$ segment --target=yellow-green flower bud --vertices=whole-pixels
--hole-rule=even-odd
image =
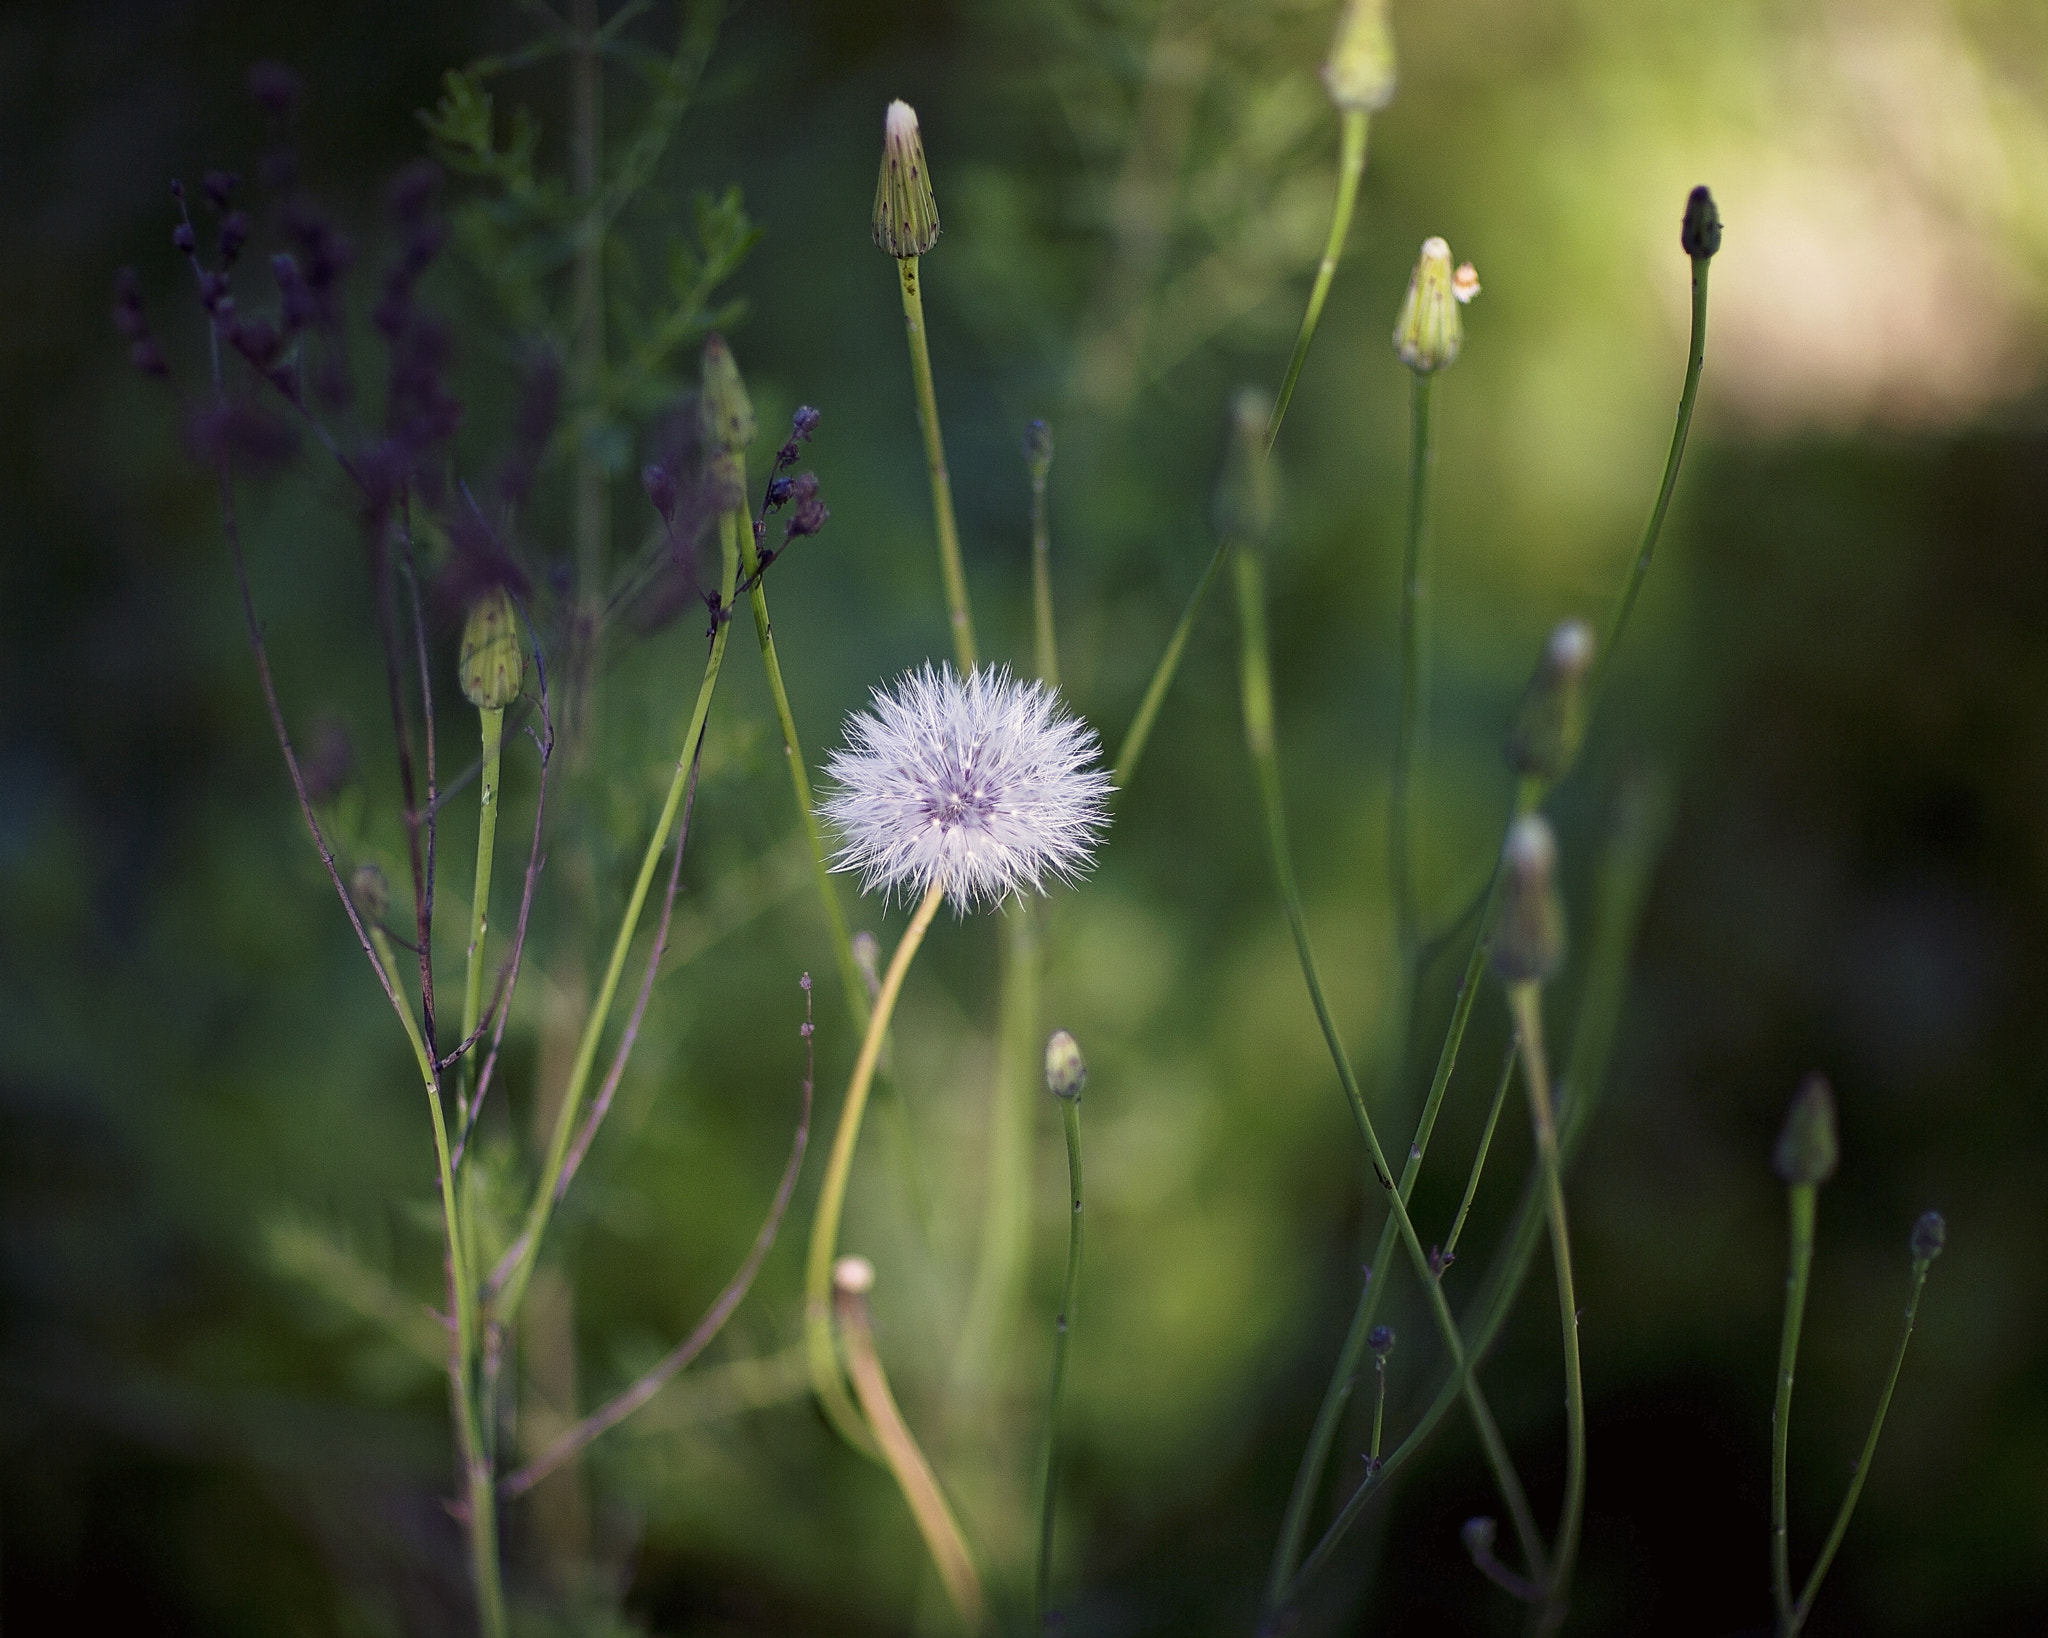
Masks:
[[[1386,105],[1392,98],[1396,84],[1394,46],[1387,19],[1387,0],[1346,0],[1322,75],[1329,97],[1340,110],[1372,112]]]
[[[1064,1029],[1049,1036],[1045,1053],[1045,1074],[1048,1087],[1053,1094],[1064,1099],[1079,1099],[1087,1079],[1087,1070],[1084,1058],[1073,1036]]]
[[[1265,429],[1272,410],[1272,399],[1261,389],[1245,386],[1233,398],[1225,452],[1212,502],[1212,523],[1218,537],[1245,546],[1263,549],[1272,535],[1278,516],[1277,469],[1265,446]]]
[[[1512,824],[1502,855],[1502,909],[1492,942],[1491,959],[1495,974],[1506,984],[1546,982],[1563,963],[1566,935],[1564,910],[1556,879],[1557,848],[1550,824],[1539,814],[1525,814]]]
[[[922,256],[932,248],[941,229],[924,154],[917,114],[907,103],[900,100],[891,102],[885,114],[885,141],[873,216],[873,239],[878,248],[899,259]]]
[[[731,352],[723,337],[715,332],[706,338],[701,357],[700,407],[703,428],[708,448],[717,453],[742,455],[756,438],[756,419],[751,400]]]
[[[1420,374],[1432,373],[1456,361],[1462,344],[1462,307],[1480,292],[1476,272],[1469,263],[1453,269],[1450,248],[1442,237],[1431,237],[1422,246],[1393,335],[1396,352],[1401,361]]]
[[[1773,1153],[1773,1167],[1780,1179],[1790,1185],[1816,1185],[1826,1182],[1835,1172],[1839,1157],[1836,1113],[1831,1086],[1823,1074],[1809,1074],[1798,1088]]]
[[[1508,763],[1515,773],[1554,783],[1568,772],[1577,754],[1585,730],[1585,682],[1594,656],[1594,634],[1582,620],[1568,619],[1554,629],[1521,701],[1505,750]]]
[[[382,869],[374,863],[364,863],[353,872],[350,883],[351,895],[360,913],[371,922],[380,922],[389,910],[389,891],[387,879]]]
[[[462,635],[460,653],[460,683],[465,698],[480,710],[502,710],[518,697],[523,681],[525,656],[516,609],[507,591],[501,587],[492,589],[471,608]]]

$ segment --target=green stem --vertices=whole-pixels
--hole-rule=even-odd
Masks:
[[[1375,1363],[1376,1387],[1371,1439],[1368,1457],[1375,1468],[1379,1463],[1383,1437],[1383,1422],[1385,1399],[1385,1360],[1382,1356]]]
[[[480,1022],[483,972],[496,833],[499,814],[503,709],[479,708],[482,746],[477,854],[460,1041],[469,1042]],[[458,1122],[467,1129],[475,1050],[464,1054],[459,1071],[457,1104]]]
[[[1195,621],[1231,549],[1229,540],[1219,540],[1182,614],[1155,671],[1118,752],[1113,777],[1115,789],[1119,794],[1128,789],[1156,718],[1173,681]]]
[[[1918,1306],[1931,1263],[1916,1259],[1912,1266],[1910,1291],[1902,1328],[1868,1434],[1829,1535],[1792,1612],[1786,1638],[1794,1638],[1808,1616],[1823,1579],[1842,1542],[1872,1462],[1914,1328]]]
[[[1789,1262],[1772,1428],[1771,1477],[1771,1542],[1773,1589],[1781,1638],[1788,1638],[1796,1630],[1789,1567],[1789,1538],[1787,1490],[1790,1406],[1814,1246],[1817,1187],[1811,1183],[1788,1185],[1790,1235]]]
[[[920,903],[886,970],[850,1080],[821,1187],[806,1264],[805,1303],[806,1348],[813,1388],[830,1421],[851,1444],[864,1451],[873,1450],[873,1440],[846,1391],[832,1339],[832,1271],[850,1169],[879,1054],[908,969],[944,897],[944,881],[934,881]]]
[[[520,1234],[493,1277],[495,1318],[506,1323],[516,1314],[537,1261],[540,1245],[554,1207],[571,1140],[577,1126],[597,1051],[660,858],[679,811],[689,773],[717,683],[730,630],[729,612],[737,577],[739,536],[750,527],[743,513],[731,510],[720,516],[722,567],[718,609],[703,678],[682,740],[667,796],[642,860],[593,1008],[585,1023],[558,1112],[538,1185]]]
[[[1049,1585],[1055,1521],[1060,1418],[1072,1324],[1076,1314],[1083,1249],[1083,1178],[1079,1095],[1061,1100],[1069,1168],[1071,1204],[1069,1248],[1061,1306],[1056,1323],[1042,1486],[1041,1526],[1036,1587],[1037,1630],[1042,1630]]]
[[[1604,684],[1610,666],[1637,601],[1666,518],[1682,462],[1703,368],[1708,304],[1709,259],[1692,258],[1692,306],[1688,361],[1674,428],[1659,491],[1615,611],[1595,660],[1596,670],[1588,696],[1588,715]]]
[[[1341,148],[1336,193],[1325,247],[1290,360],[1268,421],[1264,448],[1271,453],[1303,366],[1347,238],[1362,172],[1366,161],[1369,114],[1362,110],[1346,110],[1342,117]]]
[[[1237,579],[1243,637],[1241,684],[1246,733],[1261,793],[1269,845],[1283,903],[1307,989],[1329,1051],[1395,1221],[1454,1366],[1484,1450],[1536,1579],[1547,1576],[1547,1560],[1523,1489],[1476,1377],[1467,1369],[1464,1344],[1407,1211],[1326,1000],[1312,950],[1288,844],[1274,728],[1269,656],[1264,615],[1263,562],[1255,552],[1240,552],[1237,557]]]
[[[1547,1597],[1535,1631],[1553,1633],[1562,1625],[1583,1517],[1586,1464],[1585,1412],[1576,1297],[1556,1123],[1543,1040],[1540,986],[1525,981],[1509,987],[1509,1001],[1515,1019],[1539,1161],[1543,1173],[1565,1361],[1568,1454],[1565,1492]]]
[[[1032,514],[1035,665],[1039,679],[1055,689],[1060,686],[1060,677],[1050,571],[1050,545],[1046,473],[1034,471],[1032,478]]]
[[[1512,1081],[1514,1067],[1519,1053],[1520,1039],[1518,1033],[1512,1036],[1505,1052],[1496,1089],[1471,1167],[1466,1188],[1449,1234],[1443,1245],[1446,1261],[1453,1256],[1475,1198],[1494,1134]]]
[[[1400,712],[1392,777],[1389,817],[1389,868],[1399,947],[1408,960],[1419,943],[1419,918],[1412,847],[1412,790],[1426,729],[1426,649],[1427,593],[1425,555],[1429,467],[1432,459],[1430,409],[1431,373],[1413,373],[1407,531],[1400,592]]]
[[[971,674],[977,664],[977,649],[962,561],[929,355],[921,295],[918,257],[903,257],[898,262],[906,328],[935,515],[942,572],[957,664],[963,675]]]

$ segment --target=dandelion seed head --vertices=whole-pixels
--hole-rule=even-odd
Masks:
[[[1060,711],[1056,693],[1041,683],[1016,678],[1005,668],[981,668],[963,680],[952,668],[926,666],[875,692],[869,709],[848,719],[846,748],[832,754],[825,771],[835,786],[820,809],[844,839],[834,866],[861,871],[863,890],[919,897],[939,883],[960,912],[1085,874],[1107,819],[1108,774],[1093,765],[1099,746],[1092,729]]]

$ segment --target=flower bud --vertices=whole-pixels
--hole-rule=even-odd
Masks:
[[[941,227],[928,174],[917,115],[908,104],[898,99],[890,104],[885,115],[885,143],[874,208],[872,231],[876,246],[897,259],[921,256],[932,249]]]
[[[1540,815],[1531,813],[1514,820],[1502,853],[1502,909],[1492,942],[1491,961],[1495,973],[1506,985],[1549,980],[1563,962],[1566,935],[1564,909],[1556,881],[1556,844],[1550,824]]]
[[[1831,1086],[1823,1075],[1809,1073],[1798,1089],[1773,1152],[1773,1167],[1780,1179],[1789,1185],[1816,1185],[1826,1182],[1835,1172],[1839,1157],[1836,1114]]]
[[[1034,484],[1043,484],[1047,479],[1054,456],[1054,441],[1051,427],[1043,419],[1034,419],[1027,428],[1024,440],[1024,455],[1029,474]]]
[[[701,361],[700,412],[706,443],[713,452],[731,455],[743,454],[756,437],[756,419],[751,401],[726,341],[715,331],[704,342]]]
[[[864,1257],[856,1255],[841,1256],[834,1264],[832,1274],[835,1291],[848,1296],[862,1296],[871,1290],[875,1281],[875,1271],[871,1262]]]
[[[495,586],[471,608],[463,631],[460,650],[460,683],[464,696],[479,710],[502,710],[518,696],[523,680],[525,657],[516,610],[506,589]]]
[[[374,863],[366,863],[357,867],[351,876],[350,889],[351,895],[360,913],[372,922],[380,922],[389,910],[389,891],[387,879],[382,869]]]
[[[1263,390],[1245,386],[1234,395],[1223,463],[1212,500],[1212,523],[1218,537],[1245,546],[1264,548],[1273,532],[1278,512],[1277,479],[1274,461],[1265,448],[1265,430],[1273,402]]]
[[[1497,1535],[1496,1521],[1490,1517],[1476,1516],[1467,1520],[1461,1530],[1461,1537],[1469,1554],[1476,1560],[1491,1554]]]
[[[1505,749],[1508,764],[1517,774],[1555,783],[1569,771],[1582,741],[1585,725],[1585,680],[1593,660],[1594,638],[1590,627],[1580,620],[1568,619],[1555,626],[1538,666],[1525,691]]]
[[[1696,260],[1709,260],[1720,249],[1722,238],[1722,225],[1717,206],[1708,188],[1703,185],[1691,189],[1682,221],[1681,246],[1687,255]]]
[[[1419,374],[1429,374],[1457,360],[1462,343],[1461,307],[1480,291],[1476,272],[1468,262],[1454,271],[1449,246],[1442,237],[1432,237],[1423,243],[1393,335],[1397,357]]]
[[[1383,1322],[1374,1326],[1368,1334],[1367,1345],[1372,1353],[1382,1359],[1391,1351],[1395,1344],[1396,1336],[1392,1328]]]
[[[1929,1264],[1942,1253],[1945,1246],[1946,1232],[1945,1219],[1940,1212],[1931,1210],[1922,1214],[1915,1224],[1910,1237],[1910,1248],[1913,1261],[1920,1265]]]
[[[1392,98],[1396,84],[1394,46],[1387,20],[1387,0],[1346,0],[1329,53],[1321,74],[1331,100],[1339,110],[1372,112],[1386,105]]]
[[[1048,1040],[1045,1052],[1045,1076],[1049,1090],[1060,1098],[1074,1100],[1079,1098],[1086,1083],[1087,1071],[1084,1058],[1073,1036],[1064,1029],[1053,1033]]]

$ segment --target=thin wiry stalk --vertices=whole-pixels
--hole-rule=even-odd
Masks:
[[[1793,1632],[1794,1607],[1789,1568],[1788,1485],[1789,1414],[1813,1254],[1817,1190],[1811,1182],[1788,1185],[1790,1240],[1786,1288],[1771,1435],[1771,1542],[1773,1591],[1781,1638]]]
[[[902,301],[935,516],[943,579],[956,662],[963,676],[973,673],[979,659],[963,566],[928,348],[920,285],[919,258],[911,255],[898,260]]]
[[[1519,1034],[1512,1036],[1504,1053],[1496,1091],[1475,1152],[1466,1188],[1449,1234],[1444,1243],[1443,1254],[1446,1262],[1452,1259],[1476,1195],[1495,1131],[1511,1085],[1520,1045]]]
[[[1366,161],[1370,113],[1360,109],[1345,109],[1342,114],[1341,147],[1336,191],[1326,244],[1290,360],[1272,410],[1265,435],[1265,449],[1271,453],[1305,361],[1348,236],[1360,180]]]
[[[458,1080],[457,1108],[459,1124],[466,1130],[475,1068],[466,1055],[483,1028],[481,1006],[495,846],[501,791],[501,762],[504,710],[497,707],[480,707],[478,712],[482,747],[482,774],[478,812],[478,836],[465,974],[462,1026],[462,1064]]]
[[[1036,1584],[1037,1629],[1043,1629],[1050,1579],[1056,1510],[1060,1420],[1072,1326],[1076,1314],[1083,1253],[1083,1171],[1080,1126],[1080,1096],[1060,1099],[1068,1158],[1071,1204],[1069,1249],[1061,1303],[1056,1323],[1041,1494],[1041,1524]]]
[[[1188,601],[1157,666],[1117,754],[1114,772],[1115,795],[1128,790],[1157,716],[1171,686],[1196,619],[1230,551],[1230,541],[1220,538]]]
[[[1048,503],[1048,472],[1034,468],[1032,475],[1032,546],[1035,668],[1039,679],[1056,688],[1061,684],[1051,584]]]
[[[1420,938],[1413,844],[1412,788],[1423,753],[1427,722],[1427,594],[1425,561],[1429,470],[1432,458],[1430,407],[1432,374],[1418,371],[1413,375],[1407,535],[1402,566],[1400,609],[1401,688],[1399,722],[1391,786],[1389,829],[1389,867],[1399,946],[1405,960],[1412,963]]]
[[[431,667],[426,642],[426,630],[415,561],[409,494],[403,499],[403,572],[408,591],[421,701],[426,792],[424,867],[424,894],[419,913],[419,955],[423,1033],[430,1053],[437,1049],[437,1010],[432,949],[432,936],[437,875],[437,755]]]

